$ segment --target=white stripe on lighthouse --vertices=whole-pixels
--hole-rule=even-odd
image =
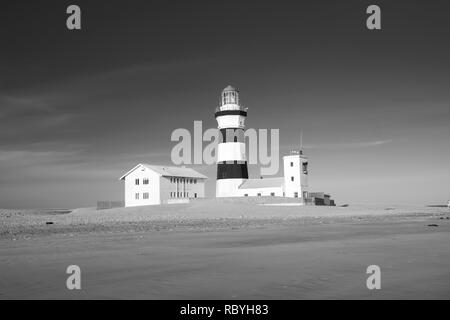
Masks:
[[[222,115],[218,117],[217,116],[218,127],[219,129],[230,128],[242,128],[242,130],[245,126],[245,117],[244,117],[240,115]]]
[[[218,145],[218,149],[217,162],[234,161],[234,160],[241,161],[245,161],[246,159],[246,152],[245,143],[235,142],[230,142],[228,143],[219,143]]]
[[[242,179],[238,178],[240,179],[223,179],[217,180],[216,185],[216,197],[227,197],[240,196],[239,192],[239,186],[247,179]]]

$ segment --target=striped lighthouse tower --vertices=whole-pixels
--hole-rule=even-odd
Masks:
[[[217,170],[216,197],[228,197],[237,196],[238,187],[248,178],[248,174],[244,133],[245,121],[247,114],[247,108],[241,107],[239,99],[239,93],[233,86],[227,86],[222,92],[220,105],[216,110],[215,115],[221,135],[221,138],[218,145],[217,160]]]

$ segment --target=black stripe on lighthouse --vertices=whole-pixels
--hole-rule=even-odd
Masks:
[[[218,180],[223,179],[248,179],[248,176],[247,161],[222,161],[217,164],[217,178]]]
[[[222,110],[215,112],[215,118],[226,115],[236,115],[247,116],[247,111],[241,110]]]

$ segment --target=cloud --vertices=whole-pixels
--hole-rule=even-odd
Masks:
[[[123,153],[116,153],[112,152],[106,156],[102,153],[94,153],[89,150],[88,146],[63,144],[56,143],[41,143],[27,145],[28,149],[14,150],[0,149],[0,168],[2,172],[0,180],[4,182],[9,182],[14,184],[26,181],[28,182],[51,181],[56,182],[61,181],[67,181],[68,184],[75,179],[83,179],[90,181],[97,179],[109,180],[112,181],[124,171],[139,163],[146,162],[166,164],[170,157],[164,150],[156,150],[152,152],[131,154]],[[54,149],[44,150],[49,147]]]
[[[33,167],[45,165],[55,165],[59,163],[64,162],[71,159],[75,156],[80,154],[80,152],[76,150],[72,151],[41,151],[19,150],[0,150],[0,166],[2,169],[9,168],[15,168],[22,169],[26,167]]]
[[[341,149],[342,148],[363,148],[374,147],[390,143],[394,140],[390,139],[387,139],[389,140],[380,140],[363,142],[347,143],[326,144],[322,144],[304,145],[305,149],[333,149],[337,148]]]
[[[0,97],[1,115],[2,117],[22,115],[31,113],[34,114],[37,112],[50,112],[54,109],[50,105],[41,98],[36,96],[20,96],[2,95]]]
[[[55,130],[59,130],[61,128],[65,129],[79,117],[78,113],[64,109],[61,105],[63,102],[50,95],[34,94],[24,94],[23,96],[1,95],[0,98],[0,147],[4,147],[7,145],[18,145],[19,143],[35,141],[40,138],[45,139],[54,135]]]

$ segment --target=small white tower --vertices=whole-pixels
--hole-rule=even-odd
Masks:
[[[285,197],[301,198],[303,203],[305,203],[308,196],[308,158],[303,155],[302,142],[301,140],[300,145],[300,151],[292,151],[291,154],[283,157],[284,173],[284,193]]]
[[[221,135],[221,140],[218,145],[217,166],[216,197],[228,197],[237,196],[238,187],[248,178],[248,174],[244,133],[245,125],[245,121],[247,114],[247,108],[241,107],[239,99],[239,92],[233,87],[229,85],[222,92],[220,105],[216,110],[215,115]]]

